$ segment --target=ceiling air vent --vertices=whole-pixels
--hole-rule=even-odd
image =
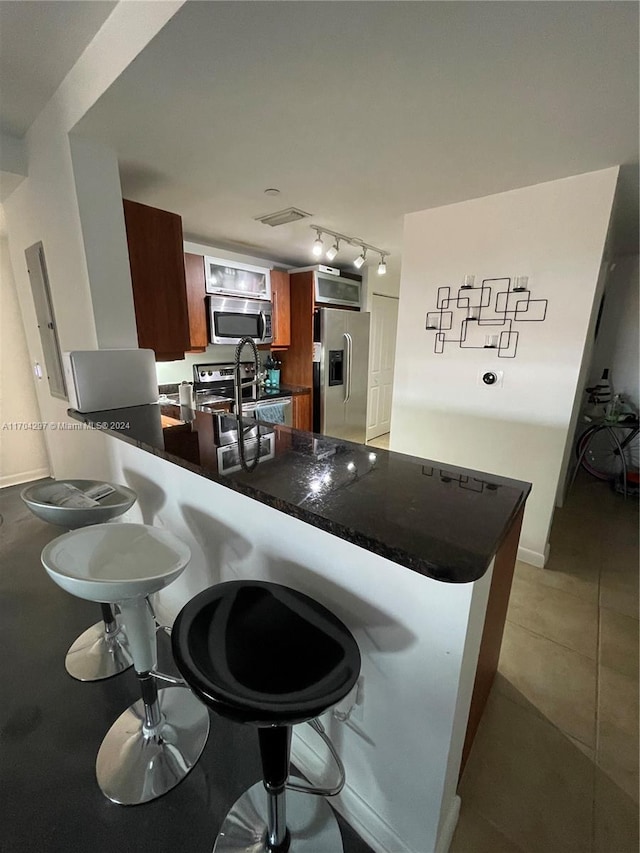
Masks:
[[[286,209],[254,218],[256,220],[273,227],[298,221],[312,215],[297,208],[291,207]]]

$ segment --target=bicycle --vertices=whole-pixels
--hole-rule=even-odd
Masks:
[[[600,480],[621,482],[623,494],[626,498],[629,472],[633,468],[634,454],[634,442],[640,431],[638,419],[616,422],[601,421],[593,423],[580,435],[575,448],[577,460],[576,470],[581,466],[590,474]],[[629,433],[621,439],[617,436],[616,430],[627,429]]]

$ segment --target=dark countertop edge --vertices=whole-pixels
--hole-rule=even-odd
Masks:
[[[456,585],[475,582],[485,575],[502,542],[530,493],[532,486],[528,483],[491,475],[496,482],[508,482],[522,487],[522,494],[504,526],[502,534],[493,542],[486,565],[481,570],[470,573],[467,567],[456,568],[450,565],[445,569],[415,554],[388,546],[384,542],[369,537],[355,530],[337,524],[329,519],[240,482],[234,481],[207,471],[200,466],[114,429],[101,428],[100,431],[179,466],[202,477],[257,501],[377,555],[424,576],[440,582]],[[468,469],[450,465],[444,467],[441,463],[408,454],[399,454],[425,465],[443,467],[448,471],[462,471],[468,474]],[[91,426],[92,420],[90,416],[73,409],[67,409],[69,417]],[[464,578],[456,579],[456,574],[463,574]]]

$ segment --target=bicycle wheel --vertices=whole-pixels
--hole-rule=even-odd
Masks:
[[[576,449],[579,458],[586,447],[581,464],[592,476],[604,480],[611,480],[622,475],[623,468],[620,450],[614,438],[608,429],[592,427],[581,436]],[[629,448],[624,450],[627,467],[631,466]]]

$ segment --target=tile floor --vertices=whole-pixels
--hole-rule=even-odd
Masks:
[[[555,513],[549,563],[545,571],[517,563],[499,667],[499,672],[460,786],[463,808],[450,853],[636,853],[638,848],[638,500],[624,500],[606,485],[586,475],[579,477],[565,507]]]
[[[390,433],[386,433],[376,438],[367,441],[367,444],[383,449],[388,450],[389,448]]]

